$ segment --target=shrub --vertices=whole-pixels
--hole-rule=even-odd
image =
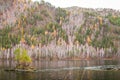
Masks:
[[[11,45],[19,44],[20,38],[21,38],[20,35],[16,35],[18,36],[11,34],[11,30],[12,31],[10,26],[8,24],[8,26],[0,30],[0,47],[5,48],[11,48],[13,46]]]
[[[15,67],[24,69],[29,66],[32,60],[31,59],[27,52],[27,50],[22,48],[17,48],[14,52],[15,56],[15,60],[17,60],[17,66]]]
[[[65,10],[61,8],[57,8],[56,19],[56,20],[59,24],[60,20],[60,18],[64,18],[64,20],[67,16],[67,14],[66,10]]]
[[[120,26],[120,17],[116,17],[110,16],[108,17],[110,22],[114,25]]]

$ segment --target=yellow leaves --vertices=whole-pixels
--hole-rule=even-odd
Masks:
[[[75,44],[78,45],[79,45],[79,41],[76,41]]]
[[[34,7],[30,9],[31,14],[32,13],[36,10],[35,9]]]
[[[101,25],[102,23],[102,17],[98,16],[99,22]]]
[[[61,45],[61,39],[59,38],[57,42],[58,45]]]
[[[6,48],[2,47],[4,48],[1,48],[2,51],[6,50]]]
[[[102,18],[100,18],[100,24],[102,24]]]
[[[31,48],[34,49],[35,47],[33,44],[33,42],[37,39],[33,36],[30,38],[32,43]]]
[[[18,0],[19,3],[25,3],[27,1],[25,0]]]
[[[20,1],[25,2],[27,0],[22,0]]]
[[[45,31],[45,35],[49,34],[48,33],[48,31]]]
[[[27,0],[30,2],[32,2],[32,0]]]
[[[35,47],[36,46],[32,45],[31,48],[34,49]]]
[[[40,48],[42,45],[40,42],[39,44]]]
[[[97,24],[94,25],[96,29],[97,25]]]
[[[24,10],[28,9],[27,8],[27,4],[24,4]]]
[[[31,40],[34,40],[34,37],[32,35]]]
[[[25,16],[24,16],[23,19],[24,22],[27,17]]]
[[[89,36],[87,36],[87,43],[91,43],[91,40]]]
[[[114,15],[112,16],[114,19],[118,17]]]
[[[62,21],[65,19],[62,17],[60,17],[60,20],[59,24],[62,25]]]
[[[69,15],[71,13],[67,11],[66,10],[66,14]]]
[[[57,34],[56,30],[54,30],[53,34],[54,38]]]
[[[64,20],[64,18],[62,17],[60,17],[60,20]]]
[[[31,41],[36,40],[36,39],[33,35],[31,38]]]
[[[25,40],[22,36],[21,41],[23,44],[25,41]]]
[[[21,22],[21,20],[18,20],[18,28],[20,28]]]
[[[21,23],[21,20],[18,20],[18,25],[22,24]]]
[[[62,20],[60,20],[59,24],[61,25],[62,24]]]
[[[21,31],[22,37],[24,33],[24,28],[22,26]]]
[[[18,0],[18,2],[20,2],[24,3],[26,0]]]
[[[19,3],[21,0],[18,0]]]
[[[61,38],[60,37],[57,41],[57,45],[62,45],[66,44],[65,40],[64,40]]]
[[[9,39],[11,34],[9,33],[8,33],[8,34]]]

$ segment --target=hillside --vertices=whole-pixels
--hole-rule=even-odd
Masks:
[[[16,0],[12,1],[8,0],[9,1],[5,0],[2,2],[1,0],[0,4],[5,3],[2,5],[0,5],[1,9],[0,10],[0,46],[2,55],[0,58],[10,58],[14,57],[13,52],[16,47],[20,46],[25,47],[28,51],[31,57],[35,59],[74,59],[82,59],[101,58],[106,58],[119,57],[120,49],[119,51],[120,43],[120,12],[112,9],[93,9],[74,7],[64,8],[56,8],[49,3],[47,3],[43,1],[41,3],[28,1],[23,0],[23,1]],[[11,54],[8,56],[6,55]]]

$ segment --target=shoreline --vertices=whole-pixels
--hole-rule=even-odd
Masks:
[[[44,58],[39,59],[35,59],[31,60],[34,62],[35,61],[84,61],[97,60],[119,60],[119,57],[114,57],[110,58],[71,58],[57,59],[46,59],[48,58],[44,59],[46,58],[42,59]],[[0,61],[14,61],[16,60],[10,59],[0,59]]]

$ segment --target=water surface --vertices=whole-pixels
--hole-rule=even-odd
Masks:
[[[119,60],[111,61],[112,60],[107,61],[101,60],[102,61],[98,60],[92,60],[88,61],[37,61],[33,62],[33,64],[36,68],[40,70],[39,72],[6,72],[2,69],[13,67],[14,66],[14,62],[10,61],[0,61],[0,80],[119,80],[120,78],[120,71],[99,71],[85,70],[84,67],[98,66],[107,65],[119,65],[120,61]]]

